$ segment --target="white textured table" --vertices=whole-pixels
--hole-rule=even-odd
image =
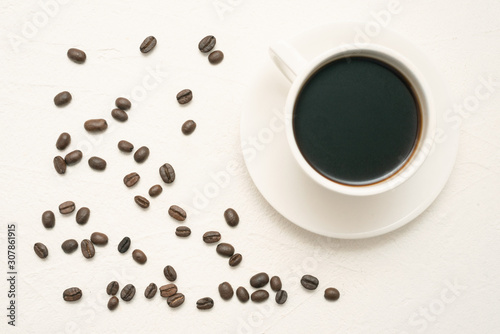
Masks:
[[[380,14],[390,2],[314,1],[211,0],[203,1],[79,1],[57,0],[25,1],[5,0],[0,6],[1,37],[0,88],[0,164],[1,272],[7,275],[6,240],[8,223],[17,222],[17,328],[23,332],[56,333],[149,333],[153,332],[276,333],[492,333],[500,331],[500,265],[497,257],[500,252],[500,115],[500,2],[493,0],[467,1],[400,1],[401,11],[388,17]],[[438,65],[453,96],[453,121],[461,126],[461,143],[455,170],[439,199],[414,222],[391,234],[367,240],[345,241],[323,238],[298,228],[281,217],[263,200],[246,171],[240,150],[239,123],[243,98],[255,66],[268,61],[267,48],[270,42],[318,24],[342,20],[366,21],[376,29],[381,23],[411,39]],[[235,287],[248,285],[248,278],[259,270],[281,276],[290,299],[281,307],[271,300],[261,305],[220,300],[217,285],[227,280]],[[179,309],[170,309],[162,297],[146,300],[142,294],[148,283],[167,284],[161,269],[171,263],[178,271],[177,284],[187,300]],[[86,158],[59,177],[52,168],[52,158],[59,153],[53,144],[63,130],[73,135],[70,149],[81,148]],[[68,238],[83,240],[96,230],[110,236],[109,246],[99,247],[93,260],[84,259],[79,250],[70,256],[63,253],[59,245]],[[157,167],[169,161],[177,170],[177,180],[157,197],[146,212],[134,203],[133,196],[146,193],[151,185],[161,182]],[[206,230],[218,230],[245,258],[235,270],[200,239]],[[105,287],[111,279],[137,286],[136,297],[129,303],[122,302],[114,313],[107,310]],[[217,47],[227,55],[222,64],[212,67],[197,49],[197,42],[208,33],[217,36]],[[171,204],[186,206],[193,234],[186,240],[173,235],[177,224],[166,213]],[[58,204],[70,199],[93,210],[88,225],[77,226],[73,215],[63,218],[57,211]],[[121,138],[151,148],[150,158],[141,166],[115,148]],[[132,96],[133,105],[128,122],[119,124],[109,116],[116,96]],[[85,119],[106,117],[111,125],[103,135],[89,135],[82,129]],[[297,281],[306,272],[321,279],[317,293],[306,293]],[[75,65],[65,57],[69,47],[85,49],[88,59],[84,65]],[[81,287],[85,296],[77,303],[63,302],[62,291],[69,286]],[[237,228],[228,227],[221,216],[226,207],[235,207],[242,220]],[[74,95],[70,106],[58,109],[52,104],[53,95],[67,89]],[[107,170],[101,174],[90,169],[85,161],[94,154],[108,160]],[[158,38],[156,50],[145,56],[139,53],[138,46],[148,34]],[[189,106],[179,107],[174,95],[183,88],[192,88],[195,98]],[[40,222],[41,213],[49,208],[56,213],[56,227],[47,231]],[[212,187],[214,175],[230,165],[231,179],[221,187]],[[1,279],[2,326],[6,326],[8,281]],[[326,302],[321,294],[328,285],[341,290],[341,299],[334,303]],[[122,185],[123,175],[137,170],[142,180],[131,190]],[[210,295],[216,302],[212,311],[197,311],[195,300]],[[193,118],[199,126],[189,138],[179,133],[182,122]],[[42,262],[31,249],[36,241],[46,243],[50,256]],[[125,234],[132,238],[131,250],[122,256],[115,247]],[[130,258],[132,249],[143,249],[149,261],[141,267]],[[198,199],[208,189],[211,199]]]

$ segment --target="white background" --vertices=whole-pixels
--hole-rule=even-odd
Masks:
[[[212,332],[217,333],[491,333],[500,331],[500,265],[497,258],[500,251],[500,115],[500,3],[494,0],[456,1],[401,1],[401,13],[392,16],[387,26],[415,42],[432,60],[442,73],[456,105],[462,106],[460,147],[457,162],[448,184],[436,202],[415,221],[391,234],[371,239],[351,241],[327,239],[302,230],[281,217],[265,202],[247,174],[240,149],[239,122],[250,79],[256,67],[268,61],[268,43],[322,23],[344,20],[375,21],[373,14],[388,8],[388,1],[325,0],[321,1],[206,0],[190,1],[28,1],[6,0],[0,4],[0,74],[0,168],[1,272],[6,272],[6,223],[18,223],[18,328],[21,332],[66,333]],[[234,287],[247,286],[250,275],[262,271],[281,276],[290,300],[280,307],[272,299],[261,305],[220,300],[217,284],[228,280]],[[179,289],[186,295],[185,305],[171,310],[159,295],[147,301],[142,294],[149,283],[167,284],[161,269],[169,263],[177,269]],[[73,136],[69,150],[81,148],[85,159],[60,177],[52,166],[57,136],[65,130]],[[99,247],[93,260],[84,259],[79,250],[70,256],[63,253],[59,245],[68,238],[83,239],[95,231],[105,232],[111,239],[107,247]],[[156,85],[143,96],[136,95],[127,123],[120,124],[109,117],[116,97],[139,92],[150,71],[162,72]],[[132,200],[136,194],[146,195],[150,186],[161,182],[157,167],[169,161],[177,171],[177,180],[143,211]],[[239,267],[233,268],[200,238],[207,230],[218,230],[245,258]],[[238,173],[204,207],[194,210],[193,197],[212,183],[212,175],[223,170],[232,159]],[[129,303],[122,302],[114,313],[107,310],[106,286],[111,279],[137,286],[136,297]],[[217,47],[227,55],[222,64],[213,67],[197,49],[197,42],[208,33],[217,36]],[[187,240],[173,235],[178,224],[166,214],[171,204],[186,206],[192,234]],[[64,218],[56,211],[59,204],[69,199],[92,210],[87,226],[76,225],[73,214]],[[138,146],[146,145],[152,150],[149,159],[141,166],[115,146],[123,138]],[[103,135],[90,135],[82,129],[85,119],[105,117],[110,126]],[[305,292],[298,280],[305,272],[318,276],[321,285],[315,293]],[[475,100],[475,89],[489,76],[498,83],[488,98]],[[77,303],[63,302],[62,291],[69,286],[80,286],[85,296]],[[86,50],[88,61],[82,66],[68,60],[65,53],[70,46]],[[236,208],[242,220],[237,228],[228,227],[221,216],[227,207]],[[159,43],[153,52],[144,57],[137,48],[147,35],[155,35]],[[65,108],[56,108],[51,99],[63,89],[73,93],[73,101]],[[108,160],[106,172],[91,171],[86,160],[94,154]],[[195,99],[183,108],[174,100],[177,91],[191,87]],[[40,222],[41,212],[50,209],[56,213],[56,227],[47,231]],[[339,288],[342,298],[334,303],[323,300],[323,290],[330,285]],[[196,299],[210,295],[215,301],[214,309],[202,312],[195,308]],[[141,175],[140,183],[130,190],[123,185],[122,177],[133,170]],[[38,259],[31,248],[39,240],[48,246],[50,254],[46,260]],[[186,138],[179,129],[186,119],[193,119],[199,124],[194,134]],[[132,240],[132,248],[125,256],[116,252],[117,243],[127,234]],[[131,251],[139,247],[149,258],[143,267],[131,260]],[[6,325],[6,280],[1,278],[2,326]]]

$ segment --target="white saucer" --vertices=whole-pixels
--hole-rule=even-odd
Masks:
[[[453,167],[458,148],[458,129],[453,129],[450,124],[445,122],[443,115],[449,105],[447,91],[436,70],[422,53],[408,41],[391,31],[383,30],[378,36],[370,37],[370,42],[391,48],[403,54],[417,66],[428,80],[435,101],[437,118],[438,142],[419,170],[403,184],[391,191],[380,195],[364,197],[355,197],[333,193],[314,182],[302,171],[292,156],[286,140],[283,119],[283,109],[290,84],[274,65],[269,56],[256,70],[245,108],[242,113],[241,128],[241,137],[243,153],[248,170],[256,186],[269,203],[288,220],[305,229],[325,236],[348,239],[365,238],[384,234],[400,227],[414,219],[432,203],[444,186]],[[350,45],[365,27],[364,23],[336,23],[318,27],[294,37],[288,41],[309,60],[333,47],[346,43]]]

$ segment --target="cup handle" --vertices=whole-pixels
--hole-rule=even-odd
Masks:
[[[283,74],[287,77],[290,82],[293,82],[299,73],[306,68],[307,60],[293,47],[287,42],[283,40],[279,40],[271,46],[269,50],[271,57],[277,66]]]

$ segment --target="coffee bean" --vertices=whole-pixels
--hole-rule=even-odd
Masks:
[[[327,288],[324,293],[324,297],[326,300],[335,301],[339,299],[340,295],[339,291],[335,288],[332,287],[328,288]]]
[[[199,42],[198,47],[201,52],[206,53],[210,52],[214,47],[216,43],[216,39],[214,36],[210,35],[209,35],[205,37]]]
[[[34,250],[37,256],[38,256],[43,259],[47,257],[48,255],[48,250],[46,246],[42,243],[39,242],[34,244]]]
[[[145,197],[141,196],[135,196],[134,199],[137,204],[138,205],[142,208],[144,209],[148,208],[150,204],[148,200]]]
[[[147,262],[147,257],[144,252],[138,249],[136,249],[132,252],[132,256],[135,261],[140,264],[143,264]]]
[[[60,156],[56,156],[53,160],[53,164],[55,169],[58,174],[65,174],[67,165],[66,164],[65,160]]]
[[[238,298],[240,302],[244,303],[248,301],[250,298],[248,291],[243,287],[238,287],[236,291],[237,298]]]
[[[203,234],[203,241],[206,243],[215,243],[221,240],[221,235],[219,232],[215,231],[209,231]]]
[[[134,148],[133,144],[130,143],[130,142],[123,140],[122,140],[118,143],[118,147],[120,151],[128,153],[132,152]]]
[[[90,239],[94,245],[100,245],[98,246],[106,245],[108,242],[108,238],[106,234],[98,232],[93,232]]]
[[[251,277],[250,281],[250,285],[255,288],[260,288],[265,286],[269,281],[269,277],[266,273],[262,272]]]
[[[128,237],[124,237],[120,243],[119,243],[118,247],[118,251],[121,253],[125,253],[129,248],[131,244],[131,239]]]
[[[111,281],[107,286],[106,291],[108,295],[113,295],[113,296],[117,294],[119,289],[119,283],[116,281]]]
[[[251,294],[251,300],[255,302],[261,302],[265,301],[269,298],[269,294],[266,290],[260,289],[261,290],[257,290]]]
[[[228,300],[232,298],[234,294],[234,292],[232,287],[228,282],[224,282],[219,285],[218,290],[220,295],[223,300]]]
[[[134,160],[139,163],[141,163],[143,162],[149,157],[150,151],[146,146],[142,146],[135,152],[134,156]]]
[[[209,297],[205,297],[198,300],[196,304],[197,308],[198,309],[203,310],[207,310],[213,308],[214,304],[214,303],[213,299]]]
[[[175,172],[173,168],[170,164],[166,163],[160,167],[159,172],[162,179],[166,184],[174,182],[175,178]]]
[[[178,93],[176,97],[179,104],[186,104],[192,100],[193,96],[192,91],[188,89],[184,89]]]
[[[73,253],[73,252],[77,250],[78,246],[78,242],[74,239],[69,239],[65,241],[64,241],[61,246],[62,250],[67,254]]]
[[[119,301],[119,300],[116,296],[112,296],[109,300],[107,306],[109,310],[114,310],[118,307]]]
[[[77,211],[76,218],[76,222],[81,225],[83,225],[87,223],[89,219],[90,215],[90,209],[86,207],[82,207]]]
[[[56,106],[61,107],[66,105],[70,103],[72,99],[72,98],[71,94],[67,91],[65,91],[58,93],[54,98],[54,102]]]
[[[220,243],[216,248],[216,252],[220,255],[228,257],[231,257],[234,253],[235,250],[233,246],[227,243]]]
[[[176,293],[176,294],[167,298],[167,303],[170,307],[174,308],[178,307],[183,304],[185,300],[185,296],[181,293]]]
[[[176,228],[176,233],[175,231],[176,236],[181,237],[188,237],[191,233],[191,231],[189,227],[185,226],[180,226]]]
[[[146,288],[144,294],[144,296],[148,299],[149,299],[153,298],[156,294],[158,289],[155,283],[150,283]]]
[[[75,301],[79,300],[82,296],[82,292],[79,288],[75,287],[73,287],[66,289],[63,293],[63,299],[66,301]]]
[[[84,63],[86,59],[86,55],[84,51],[75,48],[71,48],[67,51],[67,55],[69,59],[76,63],[80,64]]]
[[[72,213],[75,209],[75,203],[71,201],[66,201],[59,205],[59,212],[62,214],[67,214]]]
[[[123,180],[124,184],[128,187],[132,187],[133,186],[140,180],[140,176],[136,172],[132,172],[132,173],[126,175]]]
[[[278,291],[282,289],[282,284],[281,279],[277,276],[273,276],[270,281],[270,285],[272,290],[277,292]]]
[[[192,134],[196,128],[196,123],[192,120],[188,120],[182,125],[181,130],[184,133],[182,134],[188,135]]]
[[[105,169],[107,165],[106,161],[103,159],[99,157],[94,157],[96,156],[89,158],[88,163],[89,165],[92,169],[101,171]]]
[[[74,150],[66,155],[64,161],[65,159],[65,163],[69,166],[73,165],[77,163],[82,159],[83,155],[81,151],[79,150]]]
[[[116,107],[124,111],[128,110],[131,108],[131,104],[130,100],[127,99],[123,97],[120,97],[116,99],[115,102]]]
[[[59,150],[63,150],[67,148],[70,144],[71,140],[71,135],[65,132],[64,132],[62,133],[61,133],[56,142],[56,148]]]
[[[238,225],[239,221],[239,217],[237,213],[234,209],[230,208],[228,208],[224,213],[224,217],[226,222],[229,226],[234,227]]]
[[[103,131],[107,129],[108,125],[105,119],[90,119],[85,122],[84,125],[85,130],[89,131],[90,132],[98,132]]]
[[[232,255],[229,260],[229,265],[232,267],[234,267],[240,264],[242,260],[242,255],[238,253]]]
[[[186,219],[187,215],[185,211],[183,209],[176,205],[172,205],[169,209],[168,212],[171,217],[179,221],[183,221]]]
[[[162,192],[162,187],[158,184],[153,186],[149,189],[149,194],[151,197],[155,197],[159,196]]]
[[[304,275],[301,279],[301,283],[303,287],[309,290],[315,290],[319,284],[319,280],[315,277],[311,275]]]
[[[128,120],[128,114],[124,111],[118,108],[116,108],[112,110],[111,114],[114,119],[121,122],[124,122]]]
[[[147,53],[149,52],[156,46],[157,42],[156,38],[153,36],[148,36],[142,43],[140,46],[140,51],[143,53]]]
[[[53,228],[55,225],[55,216],[53,212],[49,210],[46,210],[42,215],[42,224],[43,224],[45,228]]]
[[[217,51],[212,52],[208,57],[209,62],[214,65],[221,63],[224,58],[224,55],[222,51],[217,50]]]
[[[284,290],[279,290],[276,294],[275,299],[276,303],[282,305],[280,304],[284,304],[287,300],[287,296],[288,298],[287,292]]]
[[[167,284],[160,287],[160,295],[163,297],[168,297],[172,296],[176,294],[178,290],[176,285],[172,283],[171,284]]]
[[[177,278],[177,274],[175,270],[172,266],[168,265],[164,268],[164,275],[168,281],[174,282]]]
[[[95,249],[93,244],[90,240],[86,239],[84,239],[81,243],[80,245],[81,251],[84,257],[88,259],[93,257],[95,254]]]
[[[122,290],[120,294],[121,299],[128,302],[129,301],[135,296],[136,289],[135,289],[134,285],[130,284],[127,284]]]

